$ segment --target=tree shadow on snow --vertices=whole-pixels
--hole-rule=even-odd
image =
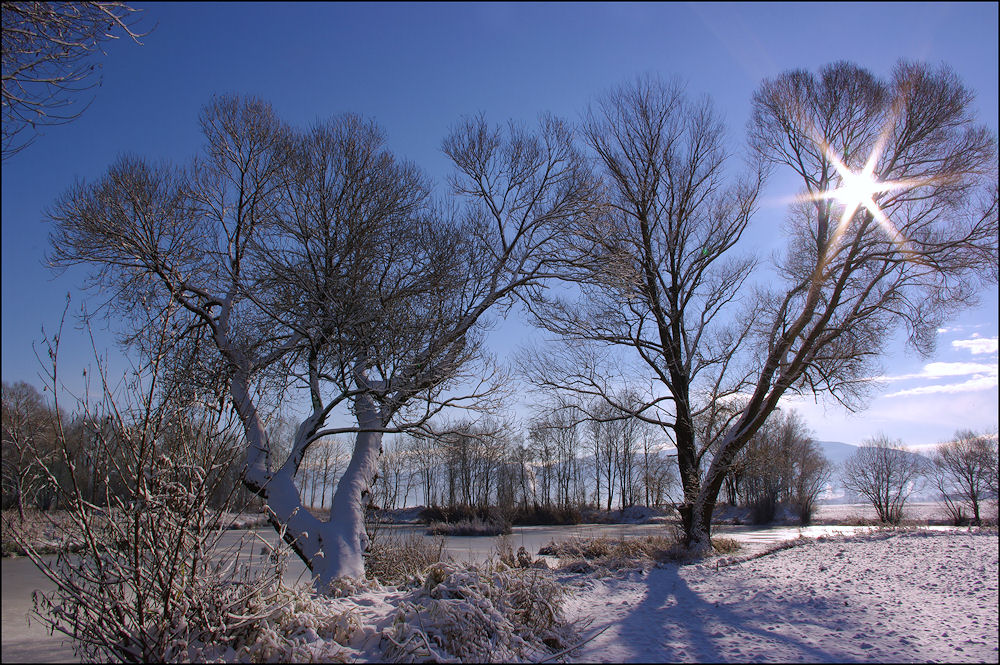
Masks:
[[[765,660],[784,662],[844,662],[858,659],[841,650],[833,653],[807,641],[772,631],[764,626],[797,623],[794,611],[802,607],[801,599],[782,601],[778,612],[766,612],[755,606],[752,600],[734,606],[736,599],[708,601],[691,588],[680,573],[680,565],[670,565],[649,571],[646,577],[648,591],[644,599],[628,615],[621,628],[623,641],[632,653],[627,662],[736,662]],[[845,600],[827,597],[816,599],[818,605],[808,618],[818,631],[840,632],[844,631],[843,615],[835,610]],[[850,634],[844,634],[842,639],[851,640]]]

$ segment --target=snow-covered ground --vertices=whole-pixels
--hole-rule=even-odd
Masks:
[[[573,656],[575,660],[607,662],[992,662],[998,661],[998,540],[995,533],[922,531],[885,533],[823,539],[716,570],[714,563],[690,566],[670,565],[617,578],[563,578],[575,591],[566,604],[569,619],[593,618],[592,630],[607,629]]]
[[[998,652],[998,539],[996,531],[974,532],[964,529],[873,531],[853,528],[854,535],[799,540],[794,547],[764,554],[774,541],[746,542],[739,553],[693,565],[666,564],[640,571],[580,575],[553,571],[554,577],[567,592],[564,618],[577,624],[584,638],[602,632],[568,656],[569,661],[636,662],[997,662]],[[270,656],[377,661],[387,658],[385,631],[393,632],[401,603],[422,601],[412,592],[374,586],[344,598],[299,606],[318,609],[313,617],[308,610],[294,620],[295,652],[275,651]],[[52,662],[71,658],[68,647],[49,649],[54,638],[24,633],[23,617],[6,616],[14,603],[8,602],[11,565],[31,564],[27,560],[4,561],[3,660]],[[355,616],[357,629],[341,645],[324,639],[322,627],[334,616]],[[415,622],[427,628],[432,615]]]

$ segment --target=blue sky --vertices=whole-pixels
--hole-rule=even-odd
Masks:
[[[70,184],[100,176],[115,157],[125,152],[184,164],[201,147],[197,111],[215,93],[255,94],[271,102],[281,117],[298,127],[346,110],[372,117],[385,129],[391,149],[422,166],[443,191],[449,168],[439,146],[449,127],[463,115],[483,111],[491,121],[530,121],[547,111],[576,121],[594,96],[637,75],[679,76],[692,96],[709,95],[726,118],[733,153],[741,153],[751,95],[762,79],[792,68],[814,69],[839,59],[851,60],[885,76],[899,58],[949,64],[975,93],[978,118],[997,133],[998,32],[996,3],[631,4],[627,3],[485,4],[135,3],[145,10],[142,26],[157,26],[140,47],[124,39],[107,46],[103,83],[83,117],[67,125],[47,128],[35,144],[2,165],[2,379],[37,382],[38,366],[31,345],[57,326],[69,291],[75,312],[86,299],[78,289],[83,272],[75,269],[58,276],[43,266],[48,232],[42,213]],[[924,360],[901,348],[886,360],[884,387],[865,412],[854,416],[827,402],[788,401],[803,412],[818,438],[856,443],[879,430],[915,446],[944,440],[958,427],[991,428],[997,424],[997,291],[984,293],[982,306],[965,313],[940,332],[937,355]],[[766,254],[785,213],[785,199],[796,192],[793,179],[776,173],[748,240]],[[89,337],[77,330],[66,330],[61,370],[72,388],[91,354]],[[533,333],[510,320],[499,326],[491,341],[502,359]],[[98,351],[116,357],[112,336],[97,330]]]

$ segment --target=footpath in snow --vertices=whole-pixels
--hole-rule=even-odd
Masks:
[[[685,566],[666,564],[644,574],[634,571],[617,578],[565,576],[563,581],[575,588],[565,607],[569,620],[593,619],[591,630],[606,630],[571,657],[574,661],[597,662],[998,662],[998,539],[996,533],[942,532],[918,531],[826,538],[717,569],[715,563]]]

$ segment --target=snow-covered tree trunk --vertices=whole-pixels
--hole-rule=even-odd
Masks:
[[[362,577],[364,573],[363,554],[369,544],[364,525],[364,515],[370,486],[376,471],[383,435],[381,429],[384,425],[381,412],[371,397],[365,394],[355,400],[355,413],[359,428],[352,458],[338,484],[332,500],[329,521],[324,524],[323,547],[325,559],[322,571],[313,569],[317,575],[316,588],[326,589],[331,581],[341,576]]]
[[[305,420],[296,433],[290,457],[278,470],[271,472],[268,467],[266,433],[254,407],[245,380],[237,374],[232,381],[231,388],[248,440],[247,468],[246,481],[250,487],[266,500],[275,526],[313,573],[315,589],[322,592],[328,590],[331,582],[340,577],[362,578],[365,573],[363,555],[368,545],[364,522],[364,512],[368,491],[376,470],[382,441],[383,415],[371,395],[363,394],[356,398],[354,408],[359,430],[351,460],[334,493],[328,522],[319,520],[307,510],[294,483],[294,474],[306,448],[305,441],[314,435],[317,423],[311,418]]]

